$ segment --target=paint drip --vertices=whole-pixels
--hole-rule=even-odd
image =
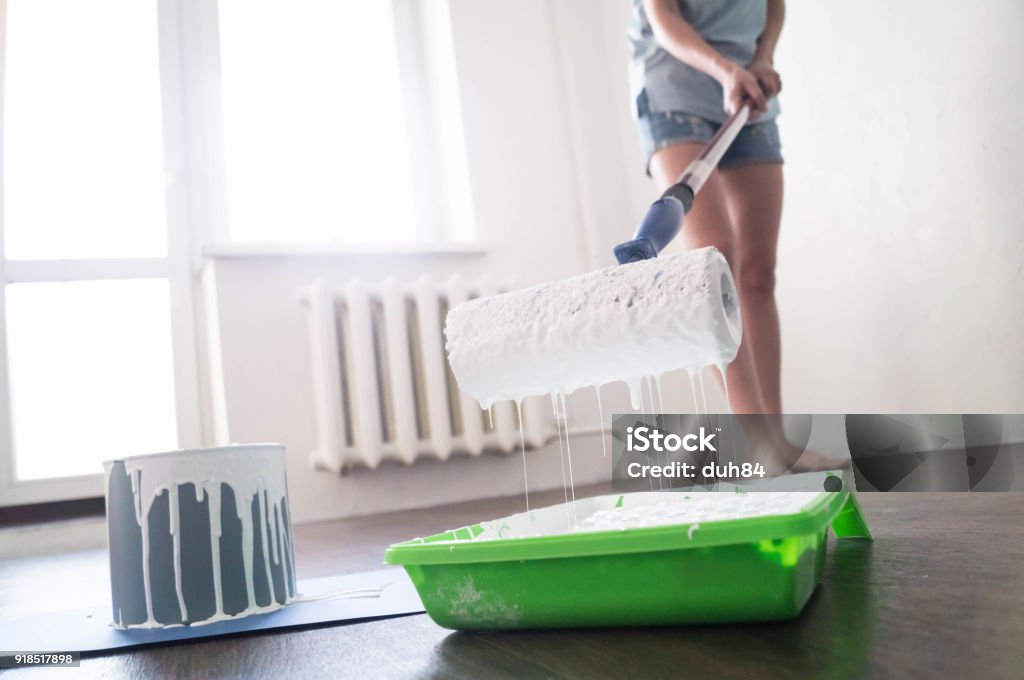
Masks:
[[[602,443],[602,451],[603,457],[607,458],[607,450],[606,433],[604,427],[604,420],[603,409],[601,401],[600,387],[595,385],[598,415],[599,431]]]
[[[558,441],[560,457],[560,469],[562,474],[563,488],[565,498],[567,518],[567,524],[571,527],[571,517],[569,513],[568,502],[569,500],[567,479],[565,473],[565,456],[562,444],[561,427],[558,408],[559,404],[558,395],[552,393],[551,396]]]
[[[569,423],[564,394],[560,394],[561,406],[565,424],[565,429],[566,449],[568,464],[570,490],[571,494],[573,519],[573,525],[576,525],[575,508],[575,496],[573,475],[572,466],[572,458],[569,433]]]
[[[521,400],[515,401],[518,425],[520,434],[521,444],[521,451],[523,467],[524,491],[526,507],[527,512],[530,508],[529,503],[529,489],[527,467],[527,462],[525,446],[525,435],[523,427],[522,406]]]
[[[276,445],[251,445],[138,456],[105,463],[112,588],[116,628],[147,628],[208,623],[275,610],[297,599],[283,447]],[[173,604],[154,601],[154,566],[162,575],[168,572],[165,561],[152,552],[154,539],[161,545],[167,537],[152,525],[154,504],[166,495],[171,550],[169,557],[173,574]],[[244,596],[226,611],[224,573],[229,573],[231,592],[243,592],[237,581],[244,581]],[[196,554],[209,554],[208,572],[197,574],[194,560]],[[190,561],[189,579],[199,578],[206,585],[185,582],[183,566],[187,549]],[[222,521],[226,510],[230,512],[232,535],[226,544]],[[257,578],[267,592],[265,605],[256,601]],[[131,572],[141,568],[141,591],[130,587],[138,575]],[[226,491],[233,497],[233,507],[221,508]],[[228,554],[233,568],[230,572],[221,562],[222,554]],[[190,485],[194,493],[194,504],[185,493]],[[155,613],[158,604],[165,615],[159,621]],[[193,609],[213,612],[201,616]],[[140,553],[134,555],[131,546],[137,545]],[[188,504],[188,522],[182,522]],[[195,595],[197,588],[210,596]],[[176,617],[165,613],[177,609]],[[168,589],[161,587],[162,599]],[[126,515],[135,521],[122,521]],[[208,540],[206,547],[197,544]]]

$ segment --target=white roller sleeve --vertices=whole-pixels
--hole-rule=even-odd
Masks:
[[[740,341],[742,324],[732,275],[723,256],[716,248],[705,248],[681,254],[610,267],[604,270],[463,303],[449,311],[445,328],[450,364],[461,388],[487,408],[496,401],[557,392],[569,393],[581,387],[623,380],[628,382],[674,369],[726,364],[734,358]]]

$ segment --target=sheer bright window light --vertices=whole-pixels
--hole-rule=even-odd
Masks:
[[[160,80],[157,43],[157,2],[136,0],[7,0],[4,117],[4,233],[6,257],[14,259],[157,257],[167,254],[162,163]]]
[[[17,479],[28,480],[102,473],[102,461],[115,457],[177,448],[177,439],[168,286],[165,280],[126,280],[11,284],[6,289],[9,371],[11,384],[15,471]]]
[[[335,0],[220,0],[219,12],[225,148],[231,235],[234,240],[251,241],[334,242],[369,244],[410,242],[418,238],[392,1],[342,2]]]

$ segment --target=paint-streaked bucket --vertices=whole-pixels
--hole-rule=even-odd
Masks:
[[[256,444],[149,454],[104,462],[113,618],[116,627],[156,627],[214,621],[278,609],[296,597],[291,521],[288,504],[284,446],[277,444]]]

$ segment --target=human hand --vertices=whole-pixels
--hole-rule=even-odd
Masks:
[[[723,89],[723,102],[726,113],[730,116],[749,102],[751,108],[751,112],[755,115],[767,110],[767,100],[756,77],[750,72],[733,62],[729,62],[719,79]]]
[[[770,61],[763,59],[755,59],[748,69],[749,73],[758,81],[767,100],[777,95],[782,90],[782,83],[780,75],[775,69]]]

